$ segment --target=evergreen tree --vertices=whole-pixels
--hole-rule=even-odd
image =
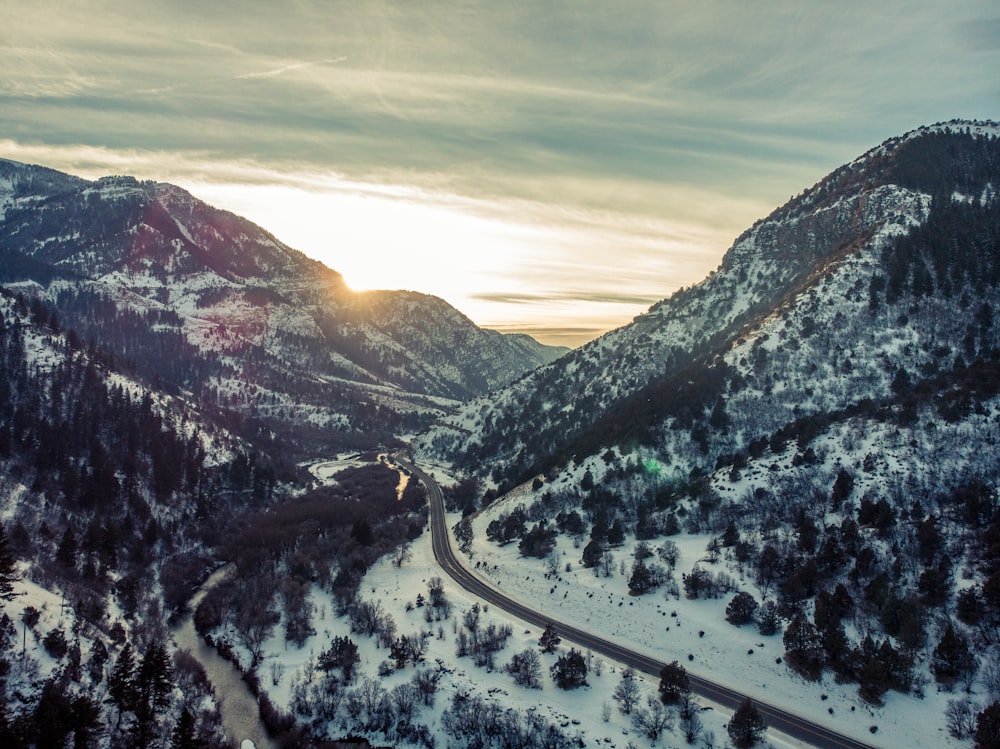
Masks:
[[[777,605],[773,600],[767,600],[758,608],[756,616],[759,631],[761,635],[769,636],[775,634],[780,630],[781,624],[781,619]]]
[[[0,523],[0,601],[11,601],[15,596],[13,589],[13,584],[17,579],[15,559],[10,549],[8,540],[3,525]]]
[[[77,545],[75,535],[71,526],[67,526],[61,541],[57,548],[55,557],[59,564],[68,569],[74,568],[76,563]]]
[[[686,669],[675,660],[663,666],[660,673],[661,678],[658,689],[662,702],[670,704],[678,701],[682,696],[690,691],[690,682]]]
[[[130,643],[126,643],[123,648],[108,679],[108,691],[110,700],[118,709],[117,725],[121,725],[122,713],[131,711],[134,704],[134,696],[133,692],[135,673],[135,660],[133,651]]]
[[[976,720],[975,743],[977,749],[1000,749],[1000,703],[994,701],[978,715]]]
[[[976,656],[971,650],[967,638],[949,623],[932,655],[931,669],[937,681],[949,685],[960,679],[969,680],[979,668]]]
[[[757,708],[747,697],[734,714],[732,719],[727,726],[727,730],[735,746],[741,749],[752,746],[760,740],[767,727]]]
[[[101,713],[99,705],[85,695],[80,695],[72,699],[71,708],[71,721],[74,732],[74,749],[83,749],[92,745],[92,737],[102,728]]]
[[[647,593],[655,587],[654,581],[649,569],[642,560],[637,560],[633,567],[631,576],[627,584],[630,591],[640,595]]]
[[[823,653],[821,639],[816,629],[806,618],[800,610],[786,629],[783,639],[788,663],[796,670],[808,678],[818,679],[822,671],[823,665]]]
[[[571,649],[569,653],[560,657],[550,670],[551,675],[557,686],[563,689],[571,689],[586,685],[587,666],[585,660],[579,651]]]
[[[182,711],[177,724],[171,734],[170,745],[170,749],[199,749],[204,743],[197,740],[195,732],[195,723],[193,715],[187,707],[184,707]]]
[[[134,682],[134,696],[133,711],[135,718],[133,733],[137,746],[144,747],[150,744],[158,718],[170,703],[169,695],[173,686],[171,668],[168,653],[161,643],[154,643],[149,646],[136,671]]]
[[[561,641],[561,637],[557,634],[552,623],[548,623],[539,639],[539,644],[543,652],[550,653],[555,652],[558,646]]]
[[[616,519],[608,530],[607,539],[610,546],[619,546],[624,542],[625,534],[623,525],[620,519]]]
[[[737,593],[727,606],[726,611],[726,619],[731,623],[738,626],[751,622],[758,607],[756,599],[750,594],[744,591]]]
[[[582,558],[582,562],[585,567],[592,568],[596,568],[599,564],[604,553],[602,545],[598,540],[592,540],[583,548]]]

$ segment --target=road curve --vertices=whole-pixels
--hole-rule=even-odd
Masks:
[[[463,566],[453,550],[447,525],[442,491],[436,481],[410,461],[394,454],[393,462],[409,471],[423,483],[428,491],[433,554],[438,564],[455,582],[470,593],[532,625],[542,628],[551,623],[564,640],[658,678],[663,663],[650,657],[557,620],[510,598],[487,584]],[[769,727],[819,749],[875,749],[873,745],[867,744],[777,707],[752,698],[754,703]],[[688,672],[691,689],[694,693],[735,711],[747,696],[723,685]]]

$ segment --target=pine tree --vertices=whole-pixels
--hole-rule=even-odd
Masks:
[[[652,576],[648,568],[643,561],[639,560],[634,564],[631,576],[627,584],[630,591],[640,595],[647,593],[654,587]]]
[[[661,680],[658,688],[662,702],[670,704],[678,701],[682,696],[690,691],[690,682],[686,669],[675,660],[669,664],[664,665],[660,673]]]
[[[195,749],[201,746],[202,742],[197,741],[195,734],[195,722],[193,716],[188,708],[184,707],[182,711],[177,724],[171,734],[170,745],[170,749]]]
[[[152,643],[138,665],[134,681],[134,696],[133,711],[135,718],[133,734],[136,739],[136,744],[143,747],[149,745],[158,717],[170,703],[169,695],[173,685],[169,657],[164,646],[158,643]]]
[[[68,569],[74,568],[76,563],[77,545],[75,535],[71,526],[67,526],[61,541],[57,549],[55,557],[59,564]]]
[[[949,623],[939,643],[933,652],[931,667],[937,681],[949,685],[960,679],[969,680],[978,668],[978,662],[976,657],[969,647],[968,639]]]
[[[0,600],[5,601],[11,601],[15,596],[13,589],[13,583],[17,581],[18,577],[16,571],[16,566],[14,556],[10,549],[8,540],[3,525],[0,523]]]
[[[819,634],[816,629],[806,618],[800,610],[786,629],[783,639],[786,655],[789,665],[808,678],[818,679],[822,672],[823,664],[823,651]]]
[[[539,644],[543,652],[550,653],[554,652],[561,641],[561,637],[556,633],[553,623],[548,623],[539,639]]]
[[[1000,749],[1000,703],[994,701],[977,716],[975,736],[975,746],[979,749]]]
[[[563,689],[571,689],[586,685],[587,666],[585,660],[579,651],[571,649],[569,653],[560,657],[550,670],[551,675],[557,686]]]
[[[758,607],[756,599],[749,593],[743,591],[736,594],[727,606],[726,611],[726,619],[731,623],[737,626],[751,622]]]
[[[727,730],[735,746],[741,749],[752,746],[760,740],[767,727],[757,708],[747,697],[734,714],[732,719],[727,726]]]
[[[600,562],[604,552],[602,545],[598,540],[591,540],[584,548],[582,555],[582,562],[585,567],[592,568],[596,568]]]
[[[135,660],[133,651],[130,643],[126,643],[122,650],[108,679],[108,691],[110,700],[118,709],[117,725],[120,725],[123,713],[132,711],[134,703]]]

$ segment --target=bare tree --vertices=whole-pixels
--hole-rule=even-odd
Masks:
[[[535,689],[541,689],[542,685],[541,678],[541,661],[536,651],[532,648],[528,648],[514,655],[505,668],[506,671],[512,675],[516,683],[522,686]]]
[[[240,599],[240,605],[233,618],[233,623],[242,642],[249,652],[251,657],[250,670],[255,669],[261,662],[263,645],[269,636],[273,628],[280,620],[280,616],[274,609],[272,596],[265,593],[261,587],[255,585],[246,592],[246,597]]]
[[[613,694],[614,699],[617,701],[620,712],[625,715],[629,715],[639,702],[640,688],[634,669],[628,667],[622,673],[621,679]]]
[[[346,704],[349,715],[368,730],[382,730],[387,724],[389,702],[388,694],[377,679],[365,676],[357,687],[349,692],[346,698]]]
[[[659,700],[651,696],[647,700],[647,708],[637,708],[632,716],[634,726],[651,740],[656,741],[663,732],[671,730],[672,726],[673,712]]]
[[[379,647],[390,648],[395,638],[397,629],[395,620],[390,614],[386,614],[378,618],[377,623],[376,635]]]
[[[683,693],[677,704],[679,720],[679,726],[684,734],[686,741],[690,744],[696,742],[701,735],[703,730],[703,724],[700,717],[701,707],[693,698],[689,693]]]
[[[404,564],[412,559],[412,551],[409,544],[401,544],[395,548],[392,557],[393,566],[400,569]]]
[[[604,577],[610,577],[613,573],[615,568],[614,565],[614,558],[612,553],[608,551],[601,556],[600,565],[601,572]]]
[[[285,671],[284,664],[279,660],[272,660],[270,667],[271,680],[273,686],[278,686],[280,683]]]
[[[350,618],[353,631],[369,635],[375,634],[383,622],[386,614],[379,600],[374,602],[358,601],[352,608]]]
[[[545,557],[545,570],[547,576],[555,577],[559,573],[560,561],[559,557],[556,551],[554,550]]]
[[[977,704],[966,698],[958,700],[948,700],[945,714],[949,732],[955,739],[962,739],[971,736],[976,732],[977,718],[980,708]]]
[[[408,721],[412,719],[416,713],[421,697],[419,689],[413,683],[404,683],[398,685],[391,690],[389,696],[398,718]]]
[[[412,682],[417,688],[421,696],[424,706],[433,706],[437,689],[441,676],[441,672],[425,668],[417,670],[413,677]]]

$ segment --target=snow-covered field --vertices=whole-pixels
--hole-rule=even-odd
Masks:
[[[448,747],[453,740],[440,728],[439,713],[450,705],[455,694],[470,693],[522,711],[536,711],[571,735],[579,734],[587,746],[617,747],[636,746],[685,746],[684,737],[676,728],[653,744],[633,727],[630,718],[619,713],[612,695],[621,678],[621,665],[592,657],[587,686],[573,690],[560,690],[549,677],[549,669],[559,655],[541,653],[544,686],[540,691],[520,687],[502,669],[512,655],[530,647],[537,649],[540,631],[494,609],[486,608],[481,617],[481,625],[511,623],[514,632],[505,649],[497,654],[497,669],[491,672],[455,655],[456,626],[476,601],[445,577],[445,591],[453,607],[450,621],[426,623],[423,609],[413,606],[418,593],[427,598],[427,580],[443,574],[432,558],[430,535],[426,533],[412,543],[412,559],[396,569],[387,557],[374,566],[365,577],[358,595],[362,600],[378,601],[395,620],[400,635],[429,629],[433,632],[424,664],[445,669],[435,704],[416,719],[432,729],[439,747]],[[332,597],[313,589],[315,635],[300,649],[285,642],[281,628],[277,626],[265,647],[266,656],[261,671],[263,685],[277,705],[290,710],[294,685],[305,677],[315,660],[334,636],[349,636],[357,643],[360,652],[359,675],[377,676],[380,664],[390,658],[387,650],[378,648],[375,639],[351,633],[348,619],[335,616]],[[706,709],[701,716],[706,729],[715,734],[716,746],[724,746],[728,737],[725,726],[730,714],[720,709]],[[415,669],[408,667],[382,678],[386,690],[410,680]],[[640,676],[642,691],[640,706],[645,704],[646,695],[657,695],[657,680]],[[270,677],[270,663],[280,663],[283,674],[276,687]],[[777,746],[798,746],[770,735],[767,741]],[[571,646],[564,641],[559,651],[566,653]],[[331,726],[331,735],[338,735],[338,726]],[[602,719],[608,705],[608,721]]]
[[[556,552],[561,559],[559,576],[546,578],[543,561],[520,558],[516,543],[501,548],[486,538],[485,527],[496,513],[517,505],[492,506],[475,520],[470,565],[486,580],[513,598],[551,613],[553,619],[566,621],[666,662],[676,660],[690,671],[740,690],[752,698],[774,704],[872,745],[934,748],[966,745],[950,737],[943,724],[947,701],[962,695],[937,692],[933,681],[927,684],[924,699],[888,691],[883,707],[875,708],[857,697],[857,684],[838,685],[829,671],[818,683],[807,681],[776,660],[785,655],[781,635],[761,636],[754,625],[734,626],[725,621],[725,608],[733,594],[712,600],[688,600],[655,592],[642,596],[631,596],[626,585],[632,564],[633,540],[612,551],[616,560],[611,578],[599,577],[579,563],[583,545],[578,548],[565,536],[559,536]],[[707,571],[725,571],[734,576],[740,588],[759,598],[757,587],[721,562],[715,565],[706,562],[709,535],[680,535],[671,538],[680,551],[675,574],[677,581],[699,561]],[[769,733],[768,739],[774,743],[778,735]],[[724,728],[716,735],[726,739]],[[654,551],[659,542],[649,542]],[[619,566],[625,562],[625,575]]]

